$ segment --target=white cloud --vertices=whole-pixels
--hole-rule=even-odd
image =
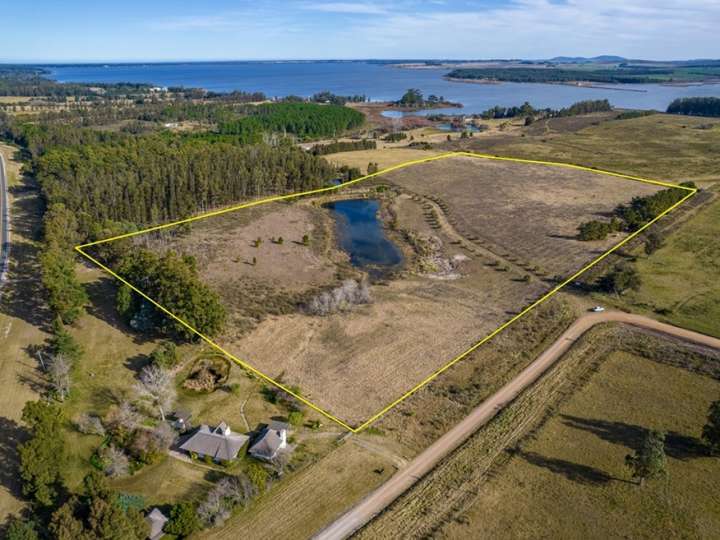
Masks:
[[[717,29],[720,25],[720,6],[716,0],[607,0],[600,2],[593,0],[570,0],[560,3],[543,0],[516,0],[507,5],[478,10],[392,14],[382,19],[367,21],[353,31],[353,43],[361,43],[378,52],[388,50],[386,56],[406,56],[413,51],[404,50],[399,54],[393,55],[390,48],[410,42],[415,49],[412,57],[447,57],[470,58],[507,57],[544,58],[562,54],[584,55],[607,54],[668,59],[688,57],[720,57],[720,42],[717,38]]]
[[[339,2],[315,2],[302,5],[304,9],[330,13],[350,14],[367,15],[376,15],[388,13],[388,9],[383,6],[369,3]]]

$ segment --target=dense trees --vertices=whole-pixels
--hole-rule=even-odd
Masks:
[[[131,256],[125,258],[120,265],[118,272],[131,283],[138,285],[144,293],[204,335],[214,336],[221,330],[225,320],[226,314],[217,294],[200,281],[194,257],[181,256],[171,251],[159,256],[147,250],[139,250]],[[167,335],[189,338],[193,335],[191,331],[171,318],[127,287],[122,285],[118,293],[117,304],[118,310],[133,327],[139,330],[158,330]]]
[[[322,105],[310,103],[272,103],[248,107],[242,111],[246,116],[235,119],[230,119],[219,124],[218,128],[219,134],[237,135],[241,137],[244,142],[259,142],[262,132],[290,133],[302,139],[333,137],[337,136],[348,130],[362,125],[364,118],[363,114],[351,108],[335,105]]]
[[[42,401],[26,403],[22,415],[22,419],[28,426],[31,436],[29,440],[18,446],[20,461],[20,474],[23,484],[23,493],[42,506],[51,506],[59,495],[61,483],[61,474],[65,461],[66,450],[61,432],[63,421],[63,415],[61,409],[55,405]]]
[[[145,540],[149,531],[149,526],[139,511],[132,507],[124,508],[118,495],[108,487],[105,478],[96,471],[86,477],[84,483],[84,494],[80,496],[73,496],[53,513],[49,528],[55,540],[89,540],[94,539],[117,540]]]
[[[123,140],[116,144],[54,148],[37,160],[37,173],[47,199],[55,203],[62,203],[79,218],[81,233],[87,234],[97,223],[107,220],[140,224],[171,220],[190,215],[199,209],[213,207],[264,194],[307,190],[319,187],[334,176],[334,170],[328,163],[293,146],[240,146],[222,143],[213,144],[201,141],[181,142],[175,138],[167,139],[157,136]]]
[[[692,115],[697,116],[716,117],[720,117],[720,98],[716,97],[690,97],[686,98],[679,98],[672,101],[667,109],[667,113],[672,114]]]
[[[515,82],[546,83],[583,81],[598,83],[651,83],[666,80],[672,76],[674,69],[650,68],[616,69],[573,69],[551,68],[461,68],[453,70],[446,75],[450,79],[489,80]]]

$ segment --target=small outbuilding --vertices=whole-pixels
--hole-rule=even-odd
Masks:
[[[248,449],[248,453],[255,458],[267,461],[271,461],[277,456],[278,452],[287,447],[287,435],[289,428],[288,423],[277,421],[271,421],[266,427],[261,430],[258,436]]]
[[[243,434],[232,432],[230,428],[225,422],[221,422],[216,428],[212,429],[207,425],[201,425],[199,429],[184,442],[180,445],[180,449],[187,452],[204,458],[208,456],[217,462],[228,461],[236,458],[239,452],[248,441],[249,437]]]
[[[145,518],[150,528],[150,531],[148,537],[151,540],[157,540],[164,535],[163,529],[168,520],[168,519],[158,508],[154,508]]]

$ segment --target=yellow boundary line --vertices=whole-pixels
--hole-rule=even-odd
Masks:
[[[498,156],[468,152],[450,152],[426,158],[405,162],[339,185],[285,195],[269,197],[176,221],[76,246],[75,250],[87,259],[124,284],[160,310],[199,337],[215,349],[231,359],[243,368],[288,393],[307,406],[350,431],[354,433],[360,432],[393,408],[502,331],[555,294],[568,284],[597,264],[697,193],[697,189],[639,177],[572,164]],[[567,168],[586,171],[666,187],[682,189],[688,191],[687,195],[662,213],[562,282],[482,339],[433,373],[357,427],[352,427],[327,411],[311,402],[302,396],[238,358],[171,312],[105,265],[84,251],[85,248],[168,228],[258,205],[334,191],[389,172],[414,165],[456,156],[461,156]]]

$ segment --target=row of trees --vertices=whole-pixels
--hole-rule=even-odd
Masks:
[[[376,142],[368,139],[364,139],[356,141],[336,141],[326,144],[319,144],[315,145],[310,149],[310,153],[318,156],[340,152],[355,151],[375,149],[376,147]]]
[[[629,205],[619,205],[614,211],[615,215],[610,221],[592,220],[581,224],[578,228],[578,239],[585,241],[603,240],[611,233],[624,230],[630,232],[636,231],[688,195],[688,190],[676,188],[668,188],[647,196],[637,196],[632,199]],[[681,183],[680,186],[695,188],[695,184],[691,182]]]
[[[446,76],[452,79],[487,80],[514,82],[547,83],[584,81],[598,83],[615,83],[619,84],[642,83],[650,83],[665,80],[673,73],[672,69],[637,68],[625,69],[597,69],[529,68],[460,68],[451,71]]]
[[[534,108],[528,101],[519,106],[506,107],[496,106],[488,109],[480,114],[480,117],[484,119],[494,119],[524,117],[537,117],[548,118],[573,116],[598,112],[603,112],[612,111],[612,106],[607,99],[600,100],[585,100],[574,103],[568,107],[559,109],[550,109],[552,108],[538,109]]]

